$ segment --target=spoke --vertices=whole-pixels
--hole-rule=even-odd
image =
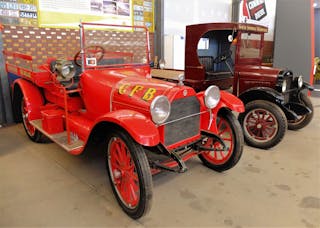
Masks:
[[[225,128],[223,131],[219,132],[219,135],[221,135],[226,132],[228,132],[228,128]]]
[[[223,141],[232,141],[232,137],[228,138],[222,138]]]
[[[138,193],[137,195],[139,188],[134,182],[130,181],[132,183],[128,186],[129,188],[129,192],[128,197],[129,195],[129,201],[127,202],[133,204],[130,206],[135,206],[137,204],[138,200]]]

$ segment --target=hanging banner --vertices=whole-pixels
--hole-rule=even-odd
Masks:
[[[265,40],[269,41],[273,41],[274,39],[275,15],[276,17],[276,0],[242,0],[239,8],[240,10],[239,15],[239,22],[244,23],[251,23],[261,25],[268,27],[268,31],[269,31],[265,36]]]
[[[130,0],[60,0],[39,0],[39,27],[64,27],[70,28],[78,27],[79,21],[102,23],[121,25],[132,25],[132,1]]]

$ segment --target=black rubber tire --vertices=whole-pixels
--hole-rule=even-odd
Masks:
[[[303,128],[309,124],[313,118],[314,112],[313,104],[312,103],[309,97],[304,93],[300,93],[300,97],[299,98],[301,103],[302,103],[312,110],[312,112],[308,114],[301,116],[298,120],[294,121],[288,121],[288,129],[291,130],[298,130]]]
[[[226,171],[226,170],[230,169],[236,165],[240,159],[243,151],[243,147],[244,143],[243,135],[240,123],[238,121],[231,111],[225,110],[224,111],[218,114],[217,122],[217,126],[218,124],[220,119],[224,119],[225,121],[230,127],[232,131],[233,142],[233,149],[231,153],[231,155],[224,163],[220,164],[216,164],[206,158],[203,154],[199,154],[198,156],[205,166],[213,170],[220,172]]]
[[[42,142],[42,138],[43,134],[39,131],[36,129],[34,129],[34,132],[30,132],[30,129],[29,131],[27,125],[28,123],[27,116],[24,117],[23,111],[24,105],[24,98],[22,95],[21,99],[20,104],[20,113],[23,125],[24,128],[27,135],[32,141],[37,143]]]
[[[143,216],[147,214],[150,210],[152,204],[153,188],[152,178],[149,164],[144,150],[142,146],[135,142],[125,131],[118,129],[111,133],[108,138],[106,163],[107,171],[111,186],[116,199],[125,213],[134,219],[138,219]],[[111,175],[110,161],[111,157],[110,152],[110,147],[111,143],[115,138],[119,138],[124,142],[130,153],[131,159],[133,160],[135,168],[139,181],[139,185],[140,195],[138,204],[133,208],[128,207],[123,201],[122,203],[121,197],[117,191],[113,179]]]
[[[282,111],[280,107],[273,103],[265,100],[257,100],[249,102],[245,106],[245,112],[240,114],[239,115],[238,119],[242,127],[245,141],[250,146],[263,149],[268,149],[275,146],[279,143],[280,143],[284,136],[286,132],[287,128],[287,120],[285,115],[283,111]],[[273,115],[275,119],[276,123],[278,127],[277,131],[273,137],[270,140],[266,141],[262,141],[256,140],[252,137],[248,133],[244,124],[244,120],[249,113],[255,109],[265,110]]]

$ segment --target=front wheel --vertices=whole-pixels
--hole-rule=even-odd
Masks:
[[[138,144],[125,132],[121,130],[116,130],[110,137],[107,146],[107,170],[114,194],[118,202],[124,211],[133,219],[138,219],[147,213],[151,207],[152,199],[152,179],[148,161],[142,146]]]
[[[213,142],[213,139],[208,138],[204,146],[209,147],[216,149],[217,150],[204,152],[198,156],[203,163],[203,164],[209,168],[214,170],[220,172],[227,170],[231,168],[237,164],[242,154],[243,148],[243,136],[241,127],[238,121],[230,111],[226,111],[218,114],[217,121],[218,134],[225,143],[227,147],[227,151],[221,151],[222,145],[218,142]]]
[[[267,149],[272,147],[278,144],[283,138],[285,134],[287,127],[287,121],[286,117],[284,113],[277,105],[265,100],[256,100],[250,102],[245,105],[245,112],[240,114],[238,119],[243,129],[244,137],[247,144],[251,146],[263,149]]]
[[[299,117],[297,120],[292,121],[288,121],[288,129],[291,130],[298,130],[302,128],[303,128],[310,123],[313,117],[314,110],[313,107],[312,103],[310,99],[307,95],[308,94],[300,93],[300,99],[301,103],[307,106],[312,112],[308,114],[300,116]]]

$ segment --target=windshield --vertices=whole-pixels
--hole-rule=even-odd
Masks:
[[[84,50],[84,67],[88,68],[93,67],[103,67],[125,65],[134,65],[149,64],[149,36],[146,28],[142,27],[118,26],[99,24],[83,23],[83,33],[81,40]],[[82,55],[79,53],[77,60],[82,65]]]
[[[241,36],[240,54],[240,58],[260,58],[261,42],[261,34],[249,33],[242,33]]]

